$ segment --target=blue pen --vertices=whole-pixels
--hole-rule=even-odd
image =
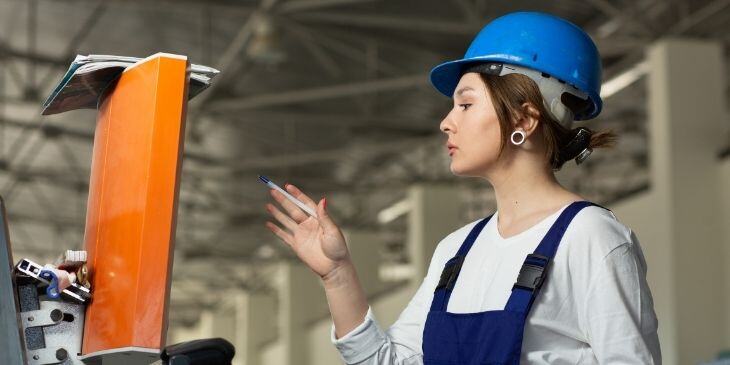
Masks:
[[[317,218],[316,212],[299,200],[281,188],[266,177],[259,174],[259,180],[271,188],[276,190],[283,194],[286,198],[295,204],[310,215]]]

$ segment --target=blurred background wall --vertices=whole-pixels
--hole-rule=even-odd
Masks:
[[[481,180],[452,177],[438,125],[451,103],[431,89],[426,75],[440,61],[460,58],[477,30],[492,18],[514,10],[541,10],[565,17],[587,30],[600,48],[604,69],[604,112],[595,120],[576,125],[617,131],[621,139],[614,149],[596,151],[584,165],[567,164],[557,176],[564,185],[588,199],[608,207],[637,234],[645,253],[665,364],[696,364],[710,361],[730,347],[730,141],[728,109],[729,91],[730,0],[574,0],[501,2],[478,0],[240,0],[131,0],[0,0],[0,193],[7,202],[15,258],[27,257],[48,263],[63,250],[81,247],[95,117],[95,111],[76,111],[40,119],[40,106],[76,54],[110,54],[143,57],[161,51],[187,55],[191,61],[222,70],[211,89],[190,102],[172,285],[169,342],[216,336],[227,338],[237,347],[236,364],[333,364],[342,363],[329,338],[331,322],[319,280],[264,228],[268,193],[255,177],[263,173],[278,183],[293,182],[314,197],[327,196],[334,218],[343,227],[367,295],[382,328],[387,328],[396,319],[421,282],[436,244],[448,233],[495,210],[492,189]]]

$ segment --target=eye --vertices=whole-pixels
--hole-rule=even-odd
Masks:
[[[458,104],[459,107],[462,108],[462,111],[466,111],[472,104]]]

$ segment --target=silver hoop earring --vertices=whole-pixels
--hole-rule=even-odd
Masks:
[[[525,142],[526,136],[525,132],[520,130],[515,130],[511,135],[511,141],[514,145],[518,146]],[[520,137],[519,141],[516,141],[515,138],[516,135],[519,135]]]

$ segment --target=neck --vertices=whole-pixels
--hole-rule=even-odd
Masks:
[[[500,221],[508,224],[516,219],[542,211],[557,209],[570,199],[575,200],[576,196],[565,189],[558,183],[551,168],[540,158],[530,158],[526,157],[511,159],[508,166],[502,166],[498,167],[486,177],[494,189]]]

